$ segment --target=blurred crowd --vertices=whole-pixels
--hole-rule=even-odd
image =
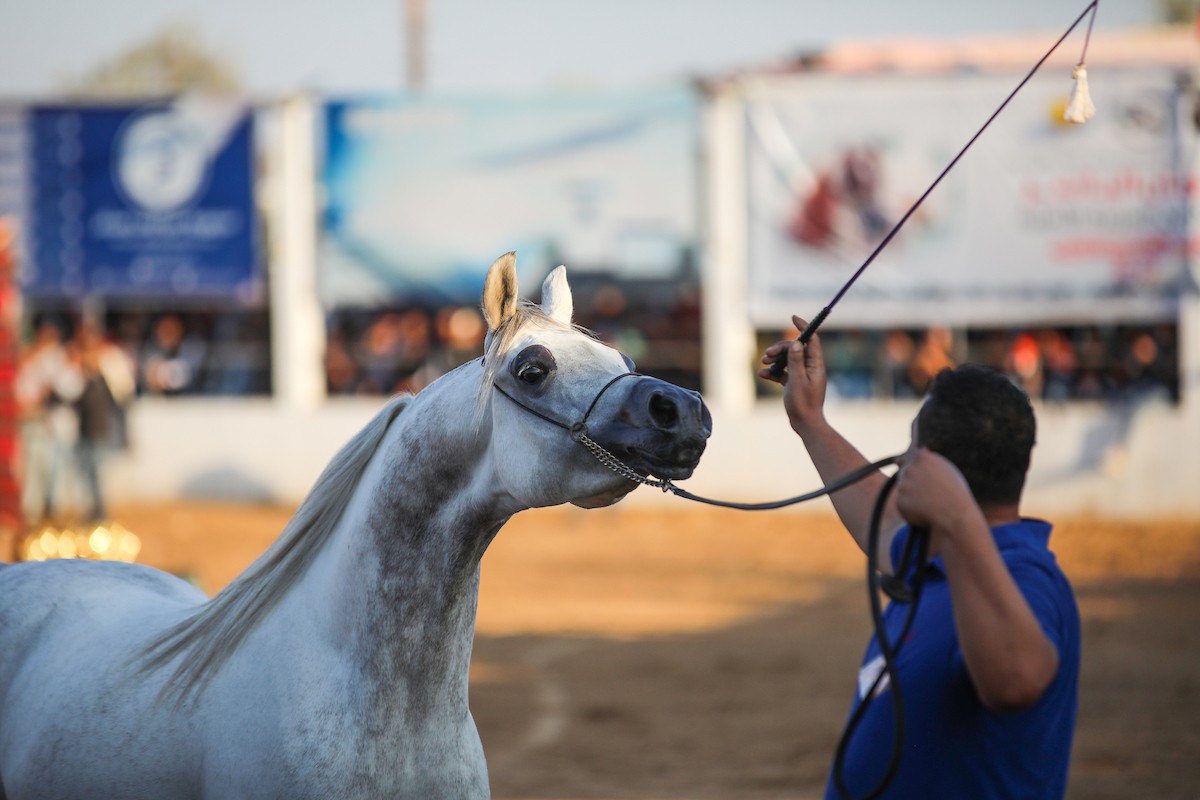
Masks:
[[[15,389],[22,439],[22,509],[28,521],[77,516],[89,521],[102,521],[107,513],[101,478],[105,457],[128,446],[126,412],[136,396],[268,394],[271,386],[266,312],[111,312],[95,318],[73,312],[34,311],[30,316],[32,326],[18,364]]]
[[[1013,330],[987,329],[956,331],[940,328],[875,331],[851,330],[820,331],[829,371],[829,389],[834,396],[847,399],[892,398],[918,398],[940,369],[964,362],[981,363],[1003,371],[1034,398],[1049,402],[1100,400],[1114,402],[1155,396],[1178,403],[1179,393],[1177,330],[1175,323],[1146,325],[1068,326]],[[761,346],[798,335],[793,331],[760,333]],[[771,392],[770,386],[760,386],[761,392]]]
[[[139,312],[109,313],[106,326],[113,340],[135,364],[138,395],[217,395],[240,396],[270,395],[271,387],[269,315],[263,310],[238,310],[234,311],[194,311],[154,314]]]
[[[352,309],[335,312],[328,317],[325,362],[327,392],[331,395],[389,395],[401,392],[416,392],[445,372],[481,354],[486,327],[478,308],[448,306],[434,311],[418,307],[377,310]]]
[[[387,395],[402,391],[416,392],[443,373],[481,355],[487,327],[477,306],[449,306],[436,309],[405,307],[381,309],[342,309],[328,316],[325,361],[327,392],[331,395]],[[590,285],[586,278],[573,279],[575,322],[633,358],[639,370],[690,388],[699,389],[701,362],[698,294],[667,285],[632,293],[618,282],[609,281]]]
[[[99,477],[104,456],[127,445],[125,411],[137,396],[269,396],[271,389],[269,318],[265,309],[229,311],[176,311],[165,313],[110,311],[93,320],[47,310],[34,313],[17,374],[17,392],[23,432],[25,514],[32,520],[54,516],[66,506],[99,521],[106,512]],[[832,396],[844,399],[919,398],[937,371],[969,360],[1003,370],[1033,397],[1045,401],[1121,401],[1154,397],[1179,402],[1177,325],[1167,324],[1056,326],[1016,330],[966,329],[821,330]],[[442,374],[481,354],[486,328],[478,308],[466,306],[344,309],[328,313],[324,366],[329,395],[380,395],[418,391]],[[635,288],[609,278],[580,276],[575,282],[576,322],[636,360],[638,370],[695,389],[701,389],[700,310],[698,290],[677,281],[640,282]],[[760,332],[760,346],[798,334],[792,330]],[[760,393],[776,391],[775,386],[759,381]]]
[[[1033,397],[1047,401],[1109,401],[1158,396],[1177,403],[1179,392],[1178,359],[1175,323],[1142,325],[1064,326],[1023,329],[968,329],[823,330],[821,334],[830,373],[830,392],[843,399],[918,398],[940,369],[969,361],[1003,370]],[[328,393],[334,395],[416,392],[443,373],[481,354],[486,329],[477,307],[465,306],[432,310],[417,308],[341,311],[329,316],[325,364]],[[701,387],[700,311],[697,293],[664,290],[657,298],[652,289],[634,293],[614,282],[576,289],[576,322],[633,358],[638,370],[698,391]],[[798,334],[794,331],[760,332],[760,346]],[[759,392],[770,393],[774,387],[759,383]]]
[[[270,395],[271,387],[269,315],[265,310],[194,310],[161,312],[110,310],[101,315],[95,325],[106,341],[124,354],[134,375],[135,394],[140,396],[217,395],[241,396]],[[81,315],[77,312],[33,309],[28,315],[36,338],[56,333],[61,346],[70,347],[79,334]]]
[[[22,431],[24,512],[30,520],[58,517],[65,511],[100,521],[106,512],[100,477],[105,456],[127,446],[126,411],[137,396],[242,396],[271,394],[269,319],[266,310],[190,311],[162,313],[109,311],[100,322],[69,313],[35,312],[17,373],[16,391]],[[1017,330],[967,329],[821,330],[832,396],[844,399],[919,398],[938,370],[968,361],[1000,368],[1033,397],[1048,402],[1098,400],[1116,402],[1153,397],[1179,402],[1177,325],[1166,324],[1057,326]],[[447,371],[480,355],[487,327],[474,305],[438,308],[343,309],[328,314],[325,371],[329,395],[380,395],[418,391]],[[634,291],[618,282],[580,280],[575,292],[576,322],[636,360],[638,370],[697,390],[701,388],[700,309],[698,290],[674,283],[641,284]],[[760,346],[798,334],[792,331],[760,331]],[[774,385],[758,381],[761,394],[777,391]]]

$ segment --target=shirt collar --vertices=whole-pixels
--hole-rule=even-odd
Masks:
[[[990,528],[998,549],[1002,552],[1025,548],[1040,550],[1048,550],[1052,523],[1036,518],[1023,518],[1019,521]],[[928,563],[930,571],[940,576],[945,577],[945,569],[941,556],[937,556]],[[909,535],[910,529],[905,529],[905,536]]]

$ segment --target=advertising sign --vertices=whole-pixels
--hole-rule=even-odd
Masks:
[[[672,278],[689,262],[696,237],[696,149],[699,101],[689,89],[670,89],[622,93],[555,94],[479,99],[445,98],[394,98],[333,103],[326,107],[324,182],[325,211],[317,277],[325,305],[371,306],[390,302],[477,303],[487,266],[499,255],[516,249],[522,278],[536,294],[537,281],[560,262],[573,272],[602,271],[623,278]]]
[[[190,100],[172,104],[130,107],[38,107],[29,111],[30,140],[29,199],[26,227],[29,254],[22,276],[23,291],[33,296],[167,297],[220,297],[247,293],[257,279],[250,115],[241,107]]]
[[[935,190],[844,299],[828,323],[831,327],[1150,320],[1169,316],[1188,277],[1190,168],[1194,138],[1180,134],[1178,81],[1171,69],[1094,69],[1090,72],[1097,115],[1084,126],[1068,125],[1060,120],[1071,86],[1070,75],[1041,73],[1022,90]],[[792,313],[815,316],[1018,83],[1020,75],[965,73],[941,75],[807,76],[764,82],[747,93],[748,260],[752,316],[763,327],[784,325]]]

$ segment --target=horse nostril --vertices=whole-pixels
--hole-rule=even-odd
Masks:
[[[679,410],[674,400],[659,392],[655,392],[651,396],[649,402],[649,409],[651,418],[657,427],[661,429],[673,429],[679,422]]]

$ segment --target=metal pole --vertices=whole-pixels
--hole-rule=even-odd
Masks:
[[[424,90],[426,81],[426,57],[425,36],[427,12],[427,0],[405,0],[406,82],[406,88],[411,92],[419,92]]]

